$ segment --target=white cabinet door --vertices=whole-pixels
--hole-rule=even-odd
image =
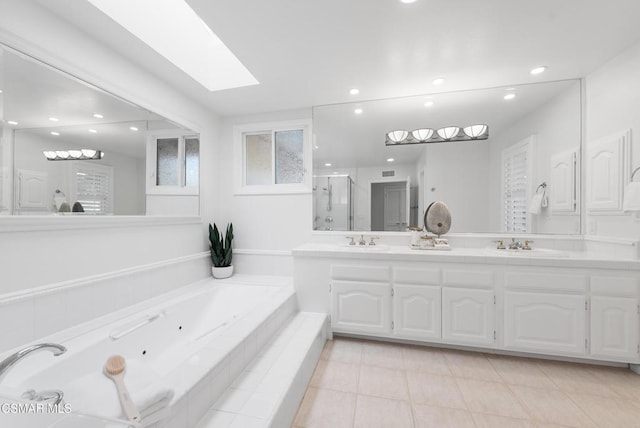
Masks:
[[[443,340],[454,343],[471,344],[494,345],[494,326],[495,321],[494,302],[494,292],[490,290],[484,290],[461,288],[443,288],[442,292]]]
[[[557,354],[584,355],[586,350],[585,333],[586,320],[585,309],[585,297],[581,295],[566,295],[560,294],[506,291],[504,297],[504,321],[505,329],[504,342],[505,348]]]
[[[410,338],[423,339],[439,339],[441,335],[441,289],[437,286],[394,285],[394,332],[399,336]]]
[[[638,357],[638,301],[634,298],[592,296],[591,301],[591,356],[637,361]]]
[[[391,329],[391,286],[386,283],[374,283],[350,281],[339,281],[333,280],[331,289],[332,315],[331,322],[333,330],[347,332],[380,333],[389,333]]]
[[[590,212],[594,213],[603,212],[616,213],[621,211],[622,207],[623,188],[627,178],[628,174],[630,130],[606,137],[589,144],[587,148],[587,206]]]
[[[576,197],[577,193],[576,184],[576,171],[577,151],[573,150],[555,154],[551,156],[550,198],[550,206],[553,213],[575,213],[577,209]]]
[[[48,200],[54,196],[48,194],[48,174],[45,172],[38,171],[18,170],[18,193],[17,206],[20,211],[47,211],[51,202]]]

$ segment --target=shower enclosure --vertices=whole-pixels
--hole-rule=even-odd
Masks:
[[[353,204],[354,182],[348,175],[330,175],[326,176],[313,176],[313,190],[314,230],[333,230],[340,231],[353,230],[354,208]]]

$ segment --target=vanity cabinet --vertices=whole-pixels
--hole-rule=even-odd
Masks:
[[[584,355],[586,351],[585,333],[586,329],[585,300],[584,295],[557,294],[534,292],[520,292],[506,291],[504,295],[504,345],[508,349],[569,355]]]
[[[495,318],[494,303],[494,292],[490,290],[463,288],[444,288],[442,297],[443,307],[443,339],[448,342],[463,344],[492,346],[495,339],[495,333],[494,322]]]

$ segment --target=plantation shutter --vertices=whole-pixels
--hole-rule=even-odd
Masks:
[[[529,171],[530,156],[528,143],[504,150],[502,159],[503,203],[503,232],[509,232],[524,233],[529,232],[527,211],[529,180],[530,182]]]
[[[112,168],[77,167],[75,171],[76,193],[77,200],[83,206],[85,214],[102,215],[113,214],[113,182],[113,173]]]

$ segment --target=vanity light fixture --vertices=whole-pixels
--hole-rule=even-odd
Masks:
[[[98,113],[94,113],[93,116],[95,118],[99,119],[103,119],[104,116],[103,115]]]
[[[88,0],[91,4],[179,68],[210,91],[214,91],[259,84],[256,79],[185,0]],[[150,11],[153,11],[152,25],[150,25]]]
[[[15,126],[19,124],[17,123],[19,122],[10,120],[6,122],[10,125],[11,125]]]
[[[352,88],[352,90],[351,88],[349,92],[350,94],[351,95],[358,95],[360,91],[356,88]]]
[[[537,75],[542,73],[546,71],[548,67],[546,66],[538,66],[540,67],[533,68],[530,72],[531,75]]]
[[[504,100],[511,100],[515,98],[516,96],[516,94],[512,93],[510,93],[504,96]]]
[[[363,113],[363,109],[361,108],[356,108],[354,111],[354,113],[358,115]]]
[[[433,85],[438,86],[442,85],[445,81],[446,80],[442,77],[441,77],[434,79],[432,82]]]
[[[449,126],[441,128],[436,131],[430,128],[420,128],[410,132],[400,129],[388,132],[386,135],[385,145],[390,146],[429,143],[437,143],[459,141],[467,141],[484,140],[489,137],[489,129],[487,124],[475,124],[463,127],[455,126]]]
[[[433,135],[434,134],[434,130],[429,128],[421,128],[415,130],[411,132],[412,137],[416,140],[420,142],[425,142],[430,139]]]
[[[408,131],[404,130],[393,130],[395,131],[391,131],[386,134],[387,140],[391,142],[392,143],[397,144],[401,143],[406,140],[409,134]]]
[[[46,159],[51,161],[70,160],[98,160],[103,158],[105,153],[100,150],[86,149],[69,149],[71,150],[42,151]]]
[[[454,126],[447,126],[449,127],[444,127],[439,129],[436,131],[439,137],[443,139],[444,140],[449,140],[453,138],[458,135],[460,131],[460,127]]]

